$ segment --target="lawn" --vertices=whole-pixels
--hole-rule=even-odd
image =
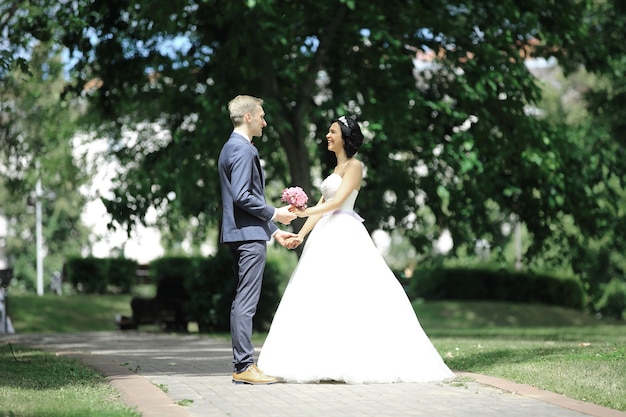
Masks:
[[[108,417],[139,417],[138,413],[124,404],[115,390],[106,381],[104,376],[73,359],[2,342],[0,334],[0,416],[39,417],[83,417],[87,416]],[[115,330],[115,313],[128,314],[130,310],[130,296],[65,296],[21,294],[8,293],[8,311],[17,333],[60,333],[109,330]]]
[[[54,354],[2,343],[0,338],[0,417],[84,417],[88,416],[107,417],[138,417],[140,414],[125,405],[121,400],[117,391],[105,381],[104,376],[88,368],[74,359],[55,356]]]
[[[569,397],[626,412],[626,323],[592,317],[577,311],[551,306],[481,302],[441,302],[414,305],[422,325],[449,367],[453,369],[499,377],[565,395]]]
[[[93,331],[110,331],[116,329],[115,314],[131,315],[130,301],[132,297],[128,295],[65,295],[59,296],[48,294],[41,296],[30,294],[9,294],[8,301],[8,310],[16,333],[59,333]]]
[[[484,302],[449,302],[415,303],[414,307],[423,327],[448,365],[455,370],[478,373],[502,378],[562,394],[572,398],[626,411],[626,324],[606,319],[601,319],[573,310],[550,306]],[[11,294],[9,311],[17,333],[98,331],[115,330],[115,314],[130,315],[130,295],[67,296]],[[78,386],[53,374],[48,385],[64,387],[64,391],[42,387],[50,396],[71,394],[79,398],[86,384]],[[33,393],[31,383],[21,386],[0,381],[1,398],[13,398],[16,404]],[[107,385],[102,378],[100,384],[102,403],[111,403],[115,408],[111,414],[93,414],[98,416],[117,415],[119,404],[111,401],[111,395],[102,384]],[[7,361],[2,357],[0,373],[10,372],[12,366],[22,373],[26,367]],[[67,359],[44,356],[46,360],[30,359],[49,367],[61,366],[56,364]],[[265,335],[260,333],[254,336],[255,342],[262,343]],[[25,353],[37,358],[37,352]],[[63,366],[78,367],[74,362]],[[7,355],[3,346],[2,353]]]

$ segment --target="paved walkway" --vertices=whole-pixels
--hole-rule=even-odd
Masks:
[[[143,417],[330,417],[401,417],[405,416],[452,417],[626,417],[626,413],[574,400],[555,394],[499,379],[475,374],[459,373],[455,381],[443,383],[351,385],[333,383],[311,384],[276,384],[268,386],[232,385],[230,375],[231,350],[229,341],[194,335],[173,335],[145,333],[130,331],[69,334],[0,335],[0,343],[20,344],[75,357],[106,375],[109,381],[120,393],[125,402],[142,413]]]

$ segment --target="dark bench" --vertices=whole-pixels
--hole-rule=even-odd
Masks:
[[[132,329],[136,329],[141,325],[157,324],[162,330],[171,331],[179,331],[186,332],[188,329],[188,320],[184,310],[185,303],[189,300],[189,295],[184,287],[182,278],[163,278],[158,281],[156,291],[155,297],[151,298],[134,297],[131,301],[132,317],[128,317],[122,316],[117,318],[117,325],[121,330]]]

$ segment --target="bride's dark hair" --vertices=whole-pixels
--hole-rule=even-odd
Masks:
[[[340,127],[344,144],[344,149],[348,157],[351,158],[359,149],[363,142],[364,136],[361,131],[359,124],[352,118],[346,116],[342,116],[332,120],[331,124],[337,122]]]

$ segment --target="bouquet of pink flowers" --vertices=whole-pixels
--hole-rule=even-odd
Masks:
[[[295,186],[297,187],[293,187],[285,188],[282,192],[281,201],[285,202],[299,209],[305,209],[307,206],[308,197],[301,187]]]

